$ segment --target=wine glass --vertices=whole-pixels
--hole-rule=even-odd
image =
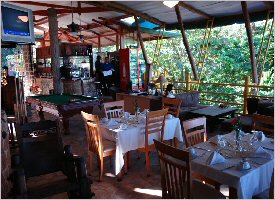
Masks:
[[[250,144],[251,146],[256,142],[258,141],[257,135],[258,131],[252,130],[251,133],[252,131],[252,136],[250,138]]]

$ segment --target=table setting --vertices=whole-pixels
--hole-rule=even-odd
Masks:
[[[230,133],[225,135],[217,135],[211,138],[207,141],[188,148],[192,158],[191,166],[193,170],[211,178],[223,184],[225,184],[236,189],[238,194],[238,198],[252,198],[252,196],[264,191],[265,189],[269,188],[270,180],[274,164],[274,140],[266,137],[262,131],[252,131],[252,133],[247,133],[241,132],[237,134],[234,130]],[[251,190],[251,184],[253,184],[253,188]]]
[[[145,134],[146,120],[146,116],[149,111],[147,108],[143,112],[139,112],[132,116],[129,112],[124,112],[120,118],[110,118],[112,119],[102,118],[100,121],[101,130],[103,138],[109,140],[116,142],[116,162],[115,171],[117,175],[123,167],[124,163],[123,155],[129,151],[138,149],[139,148],[144,147],[145,143]],[[169,140],[174,138],[175,136],[179,141],[183,141],[180,122],[179,118],[176,118],[169,114],[166,117],[164,131],[164,140]],[[160,139],[160,135],[151,134],[149,138],[149,144],[153,144],[153,139]]]

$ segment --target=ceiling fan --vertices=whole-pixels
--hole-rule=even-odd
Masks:
[[[80,25],[79,25],[75,23],[74,24],[73,17],[73,9],[72,2],[71,0],[72,14],[72,23],[66,26],[70,29],[70,33],[73,35],[76,35],[77,33],[80,29]]]

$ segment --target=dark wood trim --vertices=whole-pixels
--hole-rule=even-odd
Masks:
[[[219,27],[229,25],[231,25],[235,23],[244,23],[244,19],[243,14],[241,14],[232,16],[215,17],[215,22],[213,25],[213,27]],[[197,20],[199,21],[185,22],[183,21],[184,26],[185,30],[192,29],[204,29],[206,25],[206,24],[205,20]],[[264,10],[266,11],[262,11],[250,13],[250,21],[253,22],[258,21],[265,20],[267,15],[268,10]],[[168,30],[180,29],[180,27],[178,23],[170,23],[172,24],[167,24],[165,28]],[[273,18],[273,15],[270,16]]]
[[[41,18],[45,20],[40,20],[40,21],[33,24],[37,25],[41,25],[47,23],[48,23],[48,17],[43,17],[45,18]],[[64,17],[70,14],[61,14],[57,16],[57,20],[58,19],[62,17]]]
[[[21,4],[29,5],[42,6],[50,8],[54,8],[67,9],[72,9],[72,7],[71,6],[67,6],[55,4],[45,3],[34,1],[12,1],[10,2]]]
[[[72,12],[72,9],[57,9],[57,14],[69,14],[73,12],[74,13],[87,13],[100,12],[104,12],[111,11],[110,9],[94,7],[86,7],[82,8],[74,8]],[[33,15],[46,16],[47,16],[47,10],[35,10],[37,11],[33,11]]]
[[[91,5],[95,5],[93,6],[108,8],[114,10],[118,12],[140,17],[155,24],[157,24],[161,26],[165,26],[165,23],[153,17],[148,15],[149,14],[143,13],[141,12],[133,9],[129,7],[113,1],[103,1],[99,2],[95,1],[86,1],[82,3],[85,3]]]
[[[208,14],[198,9],[193,7],[193,6],[187,4],[181,1],[177,4],[180,6],[188,10],[201,16],[207,19],[208,19],[212,18],[213,17]]]
[[[258,83],[258,77],[256,64],[255,53],[254,40],[253,42],[252,29],[250,23],[250,18],[249,13],[247,7],[247,3],[244,1],[241,2],[242,7],[243,15],[245,23],[246,30],[248,39],[250,54],[250,59],[252,70],[252,77],[253,83]]]
[[[110,29],[116,32],[118,32],[117,29],[114,28],[110,26],[103,22],[93,19],[91,20],[97,23]]]
[[[193,55],[190,49],[186,34],[183,26],[181,15],[179,7],[179,5],[176,5],[175,8],[175,10],[177,17],[181,32],[182,36],[182,40],[186,50],[191,67],[193,72],[194,78],[196,80],[198,80],[198,76],[196,67]]]

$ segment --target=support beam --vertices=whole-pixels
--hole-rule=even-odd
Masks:
[[[116,33],[116,50],[118,53],[119,49],[119,35],[120,34]]]
[[[274,10],[274,2],[272,1],[263,1],[264,5],[265,4],[268,9]]]
[[[252,70],[252,77],[253,83],[258,83],[258,78],[256,65],[255,54],[255,50],[254,43],[253,39],[251,26],[250,23],[250,19],[247,7],[247,3],[244,1],[241,2],[242,7],[243,15],[245,23],[246,30],[248,39],[250,54],[250,58]]]
[[[144,87],[145,91],[147,91],[150,77],[149,78],[150,69],[150,65],[147,55],[145,47],[143,41],[142,35],[140,29],[139,20],[138,22],[137,16],[134,16],[137,29],[137,33],[139,42],[142,50],[143,56],[144,57],[146,66],[145,79]]]
[[[117,29],[114,28],[108,25],[107,24],[97,20],[93,19],[91,20],[97,23],[110,29],[111,30],[116,31],[114,32],[118,32]]]
[[[55,4],[46,3],[34,1],[12,1],[10,2],[21,4],[36,6],[39,6],[51,8],[69,9],[73,9],[72,8],[71,6],[67,6]]]
[[[115,43],[115,42],[117,42],[112,39],[107,36],[109,36],[116,35],[114,34],[102,35],[92,30],[88,31],[91,32],[98,36],[99,37],[103,37],[108,40]],[[91,39],[93,38],[88,38]]]
[[[54,93],[57,94],[61,94],[62,91],[60,75],[60,54],[59,50],[58,33],[58,27],[57,14],[55,9],[51,8],[50,8],[46,11],[48,11],[49,29],[50,39],[51,46],[50,44],[51,56],[51,63],[53,74],[53,81]]]
[[[74,13],[89,13],[100,12],[104,12],[111,11],[110,9],[94,7],[86,7],[82,8],[74,8],[73,10],[71,9],[58,9],[56,10],[57,14],[69,14],[73,12]],[[37,11],[33,11],[33,15],[46,16],[47,16],[47,10],[35,10]]]
[[[101,39],[99,35],[98,37],[98,52],[102,53],[101,52]]]
[[[47,23],[48,23],[48,17],[44,17],[46,18],[41,18],[45,20],[41,20],[38,22],[34,23],[34,25],[41,25]],[[57,20],[58,19],[62,17],[64,17],[70,14],[61,14],[57,16]]]
[[[49,30],[45,28],[37,25],[34,25],[35,28],[42,31],[47,32]]]
[[[211,16],[204,12],[198,9],[193,7],[193,6],[187,4],[181,1],[177,4],[180,6],[188,10],[201,16],[207,19],[213,18]]]
[[[125,41],[123,29],[124,28],[120,27],[120,49],[124,49],[125,47]]]
[[[175,10],[177,17],[181,32],[182,36],[183,43],[185,47],[188,57],[189,61],[190,62],[194,77],[195,80],[198,80],[198,76],[197,71],[195,64],[194,58],[192,53],[190,49],[186,34],[185,35],[185,31],[184,29],[182,20],[181,15],[179,8],[179,5],[176,5],[175,8]]]
[[[153,17],[148,15],[148,14],[140,12],[122,4],[112,1],[103,1],[99,2],[93,1],[86,1],[82,3],[85,3],[90,5],[94,5],[94,6],[107,8],[120,12],[131,15],[135,16],[140,17],[155,24],[157,24],[161,26],[161,27],[165,26],[165,23]]]

